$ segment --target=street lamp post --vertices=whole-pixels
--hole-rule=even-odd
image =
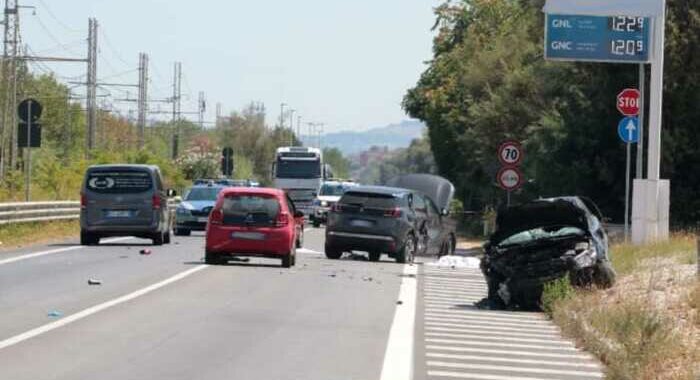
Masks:
[[[296,111],[295,109],[291,109],[290,112],[290,126],[289,130],[290,134],[289,142],[289,146],[293,146],[294,144],[294,115]]]
[[[283,129],[284,127],[284,109],[287,104],[283,102],[280,105],[280,128]]]

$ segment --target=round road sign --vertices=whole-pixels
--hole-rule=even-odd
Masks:
[[[31,119],[32,124],[40,119],[42,112],[42,107],[40,103],[34,99],[31,98],[23,100],[19,105],[18,108],[18,115],[21,121],[26,122]]]
[[[617,99],[617,108],[619,112],[626,116],[635,116],[639,114],[640,106],[640,93],[637,89],[629,88],[624,90],[618,94]]]
[[[512,191],[516,190],[522,186],[523,182],[523,175],[517,167],[503,167],[498,173],[497,177],[497,181],[500,187],[507,191]]]
[[[498,154],[500,162],[505,166],[516,166],[520,164],[523,158],[523,154],[521,144],[516,141],[507,141],[500,145]]]

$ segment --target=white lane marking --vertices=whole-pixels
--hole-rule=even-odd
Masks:
[[[426,342],[430,343],[434,343],[458,345],[472,346],[502,348],[517,348],[539,350],[566,351],[579,352],[579,349],[572,347],[553,347],[549,345],[522,344],[512,343],[484,342],[451,339],[433,338],[426,338]]]
[[[457,301],[445,301],[427,300],[425,304],[432,307],[435,306],[452,307],[452,308],[456,307],[460,305],[464,305],[473,306],[482,299],[484,298],[483,296],[481,297],[475,297],[468,299]]]
[[[471,295],[467,295],[447,297],[443,296],[427,295],[423,298],[428,302],[449,302],[453,303],[458,302],[470,302],[481,295],[477,294],[473,294]]]
[[[531,333],[509,332],[499,332],[491,330],[487,331],[480,328],[476,328],[470,329],[468,325],[463,328],[449,328],[432,326],[428,326],[424,329],[427,331],[444,332],[471,334],[487,334],[494,339],[500,339],[504,337],[539,338],[555,339],[559,338],[559,334],[555,332],[547,333],[543,332]]]
[[[471,380],[547,380],[549,379],[530,377],[502,376],[496,375],[478,374],[447,371],[435,371],[429,370],[428,372],[428,376],[450,377]]]
[[[449,294],[456,293],[461,293],[468,292],[476,290],[486,290],[486,286],[476,286],[444,287],[428,286],[424,286],[423,289],[426,292],[451,293]]]
[[[73,246],[60,248],[23,255],[9,258],[8,259],[0,260],[0,265],[3,265],[15,262],[47,255],[65,252],[77,250],[87,248],[87,246],[77,245]],[[132,237],[122,237],[118,238],[114,238],[103,241],[106,243],[116,242],[124,240],[132,239]]]
[[[438,280],[433,277],[430,277],[425,280],[425,285],[448,286],[486,286],[486,283],[482,280],[466,280],[468,279],[462,280],[446,280],[442,279]]]
[[[463,334],[448,332],[426,332],[425,337],[451,338],[456,339],[465,339],[484,340],[491,341],[496,340],[504,342],[526,343],[530,343],[550,345],[560,347],[574,347],[573,343],[566,341],[557,341],[556,338],[544,339],[513,337],[503,337],[503,336],[496,338],[494,336],[483,333],[479,334],[471,333],[467,334]]]
[[[591,357],[582,353],[557,353],[539,352],[515,350],[510,350],[492,349],[480,347],[465,347],[434,345],[427,345],[425,350],[432,351],[436,350],[440,351],[463,352],[500,355],[507,355],[522,356],[558,359],[587,360],[591,360]]]
[[[526,329],[520,328],[506,327],[495,325],[486,325],[479,323],[452,323],[442,322],[426,321],[426,326],[449,327],[459,328],[466,327],[471,327],[478,328],[485,331],[517,332],[524,333],[529,333],[534,334],[543,331],[535,329]],[[546,330],[547,335],[553,334],[559,332],[556,330]]]
[[[426,308],[426,312],[431,313],[435,313],[447,315],[466,316],[475,316],[488,317],[496,319],[502,319],[522,321],[531,321],[536,323],[540,322],[550,322],[543,315],[512,312],[495,313],[487,310],[475,309],[453,309],[431,308]]]
[[[478,370],[508,371],[522,373],[549,375],[582,376],[588,376],[598,378],[603,378],[603,374],[599,372],[586,371],[566,370],[522,367],[505,365],[488,365],[480,364],[458,363],[435,361],[428,361],[426,365],[434,367],[443,367],[459,369]]]
[[[394,317],[390,331],[381,373],[380,380],[411,380],[413,376],[413,364],[414,332],[416,308],[417,280],[416,282],[417,266],[404,264],[403,276],[400,287],[398,300],[402,303],[397,305]]]
[[[169,278],[159,282],[125,295],[88,308],[59,320],[41,326],[28,331],[0,341],[0,350],[11,346],[32,338],[59,328],[87,317],[109,308],[129,301],[154,291],[158,289],[185,278],[199,271],[208,267],[208,265],[200,265],[179,273]]]
[[[300,254],[315,255],[324,255],[324,253],[322,252],[317,251],[309,249],[304,248],[300,248],[295,251]]]
[[[442,359],[468,360],[493,362],[512,363],[537,365],[554,366],[565,366],[571,368],[575,368],[580,367],[597,369],[600,370],[600,365],[592,362],[588,363],[560,361],[542,360],[527,359],[507,358],[495,356],[488,356],[475,354],[473,355],[447,354],[430,352],[425,355],[428,357]]]
[[[478,317],[472,317],[464,318],[458,317],[426,316],[425,320],[460,323],[469,324],[473,323],[477,324],[497,326],[521,328],[525,329],[540,330],[559,331],[559,328],[550,324],[530,324],[523,322],[495,321],[493,319]]]

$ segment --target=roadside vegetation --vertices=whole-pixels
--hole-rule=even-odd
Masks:
[[[542,300],[542,307],[562,329],[565,334],[577,340],[580,345],[597,356],[607,367],[607,378],[614,380],[682,380],[697,380],[700,376],[700,279],[697,275],[695,236],[682,234],[674,236],[670,241],[640,247],[624,244],[612,246],[612,262],[618,274],[618,282],[613,288],[606,290],[574,290],[566,282],[550,284],[546,287]]]
[[[19,247],[30,245],[62,240],[78,236],[80,229],[79,223],[76,219],[69,221],[60,221],[27,223],[0,225],[0,252],[4,250],[10,250]]]

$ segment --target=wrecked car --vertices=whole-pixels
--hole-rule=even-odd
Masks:
[[[489,306],[494,307],[513,307],[536,308],[539,304],[544,285],[548,282],[568,276],[573,286],[594,286],[605,288],[612,286],[615,280],[615,273],[610,264],[608,253],[608,237],[601,223],[602,217],[598,208],[591,200],[581,197],[561,197],[537,200],[521,205],[504,209],[498,213],[496,231],[485,245],[485,255],[480,267],[487,280]]]

